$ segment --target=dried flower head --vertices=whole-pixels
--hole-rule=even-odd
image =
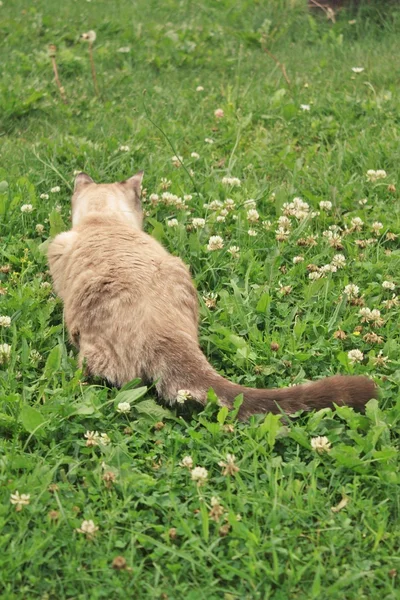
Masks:
[[[116,556],[113,560],[111,565],[113,569],[118,570],[122,570],[126,569],[127,565],[126,559],[122,556]]]
[[[84,434],[84,438],[86,438],[86,446],[89,447],[97,446],[99,441],[99,433],[96,431],[88,431]]]
[[[224,117],[224,113],[223,109],[219,108],[214,111],[215,118],[222,118]]]
[[[210,518],[216,522],[219,522],[220,519],[225,512],[225,511],[224,507],[220,504],[219,499],[213,496],[211,499],[211,509],[209,513]]]
[[[225,476],[235,475],[240,470],[238,466],[235,464],[235,459],[236,461],[235,455],[227,453],[226,458],[226,462],[222,461],[218,462],[219,466],[223,468],[222,473]]]

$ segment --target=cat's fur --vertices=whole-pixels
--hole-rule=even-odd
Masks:
[[[244,399],[239,415],[242,419],[254,413],[283,411],[290,413],[303,409],[317,409],[337,403],[360,408],[377,393],[374,383],[366,377],[348,376],[334,376],[311,383],[280,389],[250,389],[227,381],[213,369],[199,347],[197,295],[187,268],[181,260],[171,255],[154,239],[142,231],[142,211],[140,201],[142,172],[121,183],[97,185],[88,175],[82,173],[77,176],[72,201],[72,229],[57,236],[49,246],[48,258],[55,289],[64,302],[66,324],[72,341],[79,349],[81,363],[85,360],[89,373],[103,377],[118,387],[137,377],[146,382],[154,382],[159,396],[172,403],[180,390],[187,390],[192,398],[204,405],[209,388],[213,388],[222,405],[231,406],[236,396],[243,393]]]

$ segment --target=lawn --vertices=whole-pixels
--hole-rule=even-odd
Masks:
[[[237,0],[93,1],[3,0],[0,6],[1,53],[0,110],[0,593],[1,599],[149,599],[178,600],[395,599],[399,597],[399,432],[400,202],[397,190],[400,160],[398,69],[400,7],[362,4],[357,12],[339,12],[334,23],[323,14],[309,13],[302,0]],[[286,418],[260,414],[241,424],[212,398],[203,411],[187,402],[167,408],[138,380],[119,390],[83,376],[64,326],[62,304],[53,292],[46,262],[48,239],[70,226],[70,199],[75,171],[87,171],[98,183],[122,180],[144,168],[145,229],[190,266],[200,301],[200,344],[211,363],[226,377],[251,387],[280,387],[337,373],[369,375],[381,391],[361,415],[344,406]],[[93,44],[79,37],[92,29],[97,35]],[[55,62],[66,103],[53,79]],[[92,78],[91,51],[97,82]]]

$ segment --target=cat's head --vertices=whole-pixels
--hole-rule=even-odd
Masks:
[[[96,184],[91,177],[85,173],[79,173],[75,179],[74,192],[72,198],[72,222],[73,226],[77,226],[86,217],[90,215],[100,215],[116,217],[138,229],[142,229],[143,215],[140,198],[141,194],[141,184],[143,177],[143,170],[125,181],[109,184]]]

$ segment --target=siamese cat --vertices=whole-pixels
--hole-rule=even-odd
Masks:
[[[343,404],[361,409],[369,399],[376,397],[376,387],[370,379],[362,376],[333,376],[310,383],[279,389],[251,389],[228,381],[214,370],[200,349],[198,339],[198,299],[188,269],[181,259],[173,256],[157,241],[142,230],[143,216],[140,198],[143,173],[139,172],[124,182],[97,185],[86,173],[77,174],[72,201],[72,229],[56,236],[49,246],[48,259],[55,290],[64,302],[66,324],[73,344],[79,349],[80,363],[86,362],[88,374],[100,376],[119,387],[135,378],[154,383],[160,397],[172,404],[180,393],[205,405],[209,388],[213,389],[222,405],[232,407],[234,399],[241,393],[244,399],[238,417],[244,419],[255,413],[278,412],[292,413],[300,409],[308,410]]]

